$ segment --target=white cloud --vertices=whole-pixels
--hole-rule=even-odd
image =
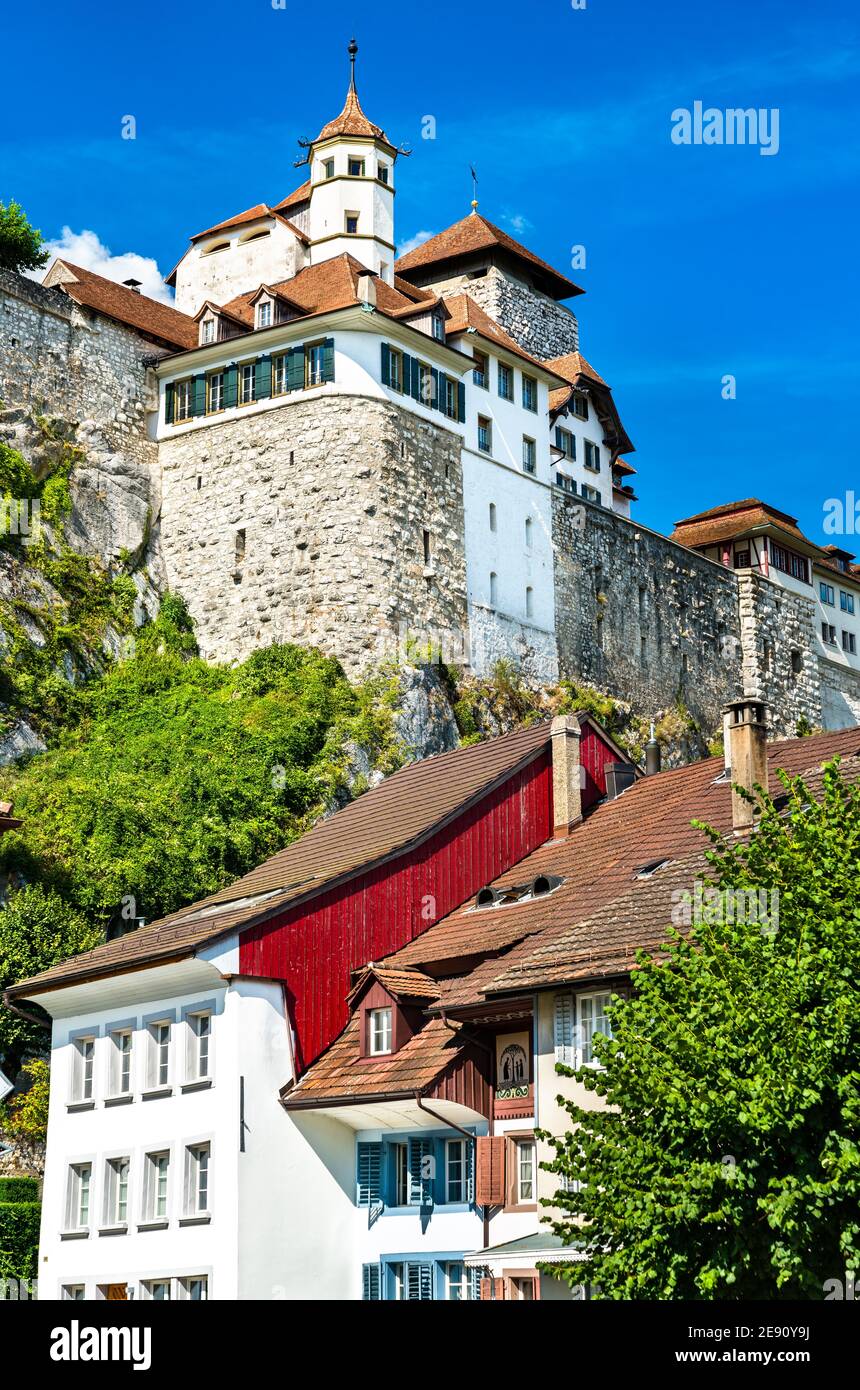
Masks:
[[[404,256],[433,237],[436,233],[432,231],[424,230],[420,230],[412,237],[400,245],[398,252],[398,256]]]
[[[521,214],[503,214],[503,221],[507,222],[517,234],[522,234],[533,227],[533,223],[528,218]]]
[[[113,255],[109,247],[105,246],[93,230],[73,231],[69,226],[64,226],[60,237],[44,243],[51,257],[45,270],[59,257],[117,283],[133,278],[141,282],[141,294],[166,303],[173,303],[171,292],[163,282],[163,278],[155,259],[132,252]],[[36,271],[32,278],[41,279],[45,271]]]

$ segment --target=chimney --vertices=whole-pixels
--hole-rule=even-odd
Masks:
[[[128,288],[134,292],[140,294],[142,282],[133,278],[129,278],[122,282],[124,287]]]
[[[356,292],[356,296],[361,303],[365,306],[375,307],[377,300],[377,292],[375,278],[370,274],[362,274],[357,278]]]
[[[580,761],[580,746],[581,728],[575,715],[556,716],[551,723],[554,837],[566,837],[582,819],[582,771]]]
[[[660,745],[655,736],[654,724],[650,724],[650,737],[646,745],[645,752],[646,766],[645,770],[647,776],[656,775],[661,771],[661,750]]]
[[[635,769],[630,763],[607,763],[604,767],[607,800],[615,799],[625,790],[632,785],[635,779]]]
[[[756,783],[766,789],[768,782],[767,773],[766,704],[755,697],[746,696],[723,707],[728,738],[727,744],[732,782],[751,793]],[[732,789],[732,809],[733,829],[736,834],[748,833],[754,824],[754,807]]]

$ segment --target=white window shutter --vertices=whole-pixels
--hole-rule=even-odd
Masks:
[[[555,1061],[570,1066],[576,1065],[575,1048],[574,1001],[572,993],[563,993],[555,996]]]

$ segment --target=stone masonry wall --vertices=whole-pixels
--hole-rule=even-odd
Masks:
[[[385,402],[339,394],[294,402],[241,419],[192,430],[160,444],[163,498],[159,540],[170,587],[184,597],[194,618],[202,655],[211,660],[241,660],[255,649],[279,640],[312,644],[339,658],[349,674],[359,675],[396,651],[406,631],[416,640],[428,631],[464,631],[467,621],[462,478],[459,436]],[[430,531],[431,565],[424,565],[423,529]]]
[[[487,314],[496,320],[524,350],[543,360],[552,359],[578,350],[579,338],[577,319],[571,311],[542,293],[511,280],[495,267],[490,267],[483,277],[470,281],[463,287]]]
[[[739,571],[736,576],[738,589],[739,633],[742,655],[744,692],[759,696],[769,704],[771,737],[794,737],[799,719],[805,719],[813,728],[823,725],[819,668],[815,650],[815,608],[812,600],[776,584],[752,571]],[[831,727],[844,727],[848,719]]]
[[[60,288],[46,288],[23,276],[0,270],[0,402],[5,406],[25,406],[36,412],[62,416],[71,421],[93,421],[105,428],[113,444],[120,445],[133,462],[155,468],[157,445],[148,438],[146,413],[158,407],[154,373],[143,365],[144,356],[160,355],[159,350],[135,332],[78,306]]]
[[[839,729],[860,723],[860,674],[830,661],[819,659],[819,670],[822,714],[821,723],[825,729]]]
[[[555,493],[553,527],[556,562],[556,621],[561,675],[585,681],[631,704],[636,712],[654,715],[681,700],[708,741],[720,733],[722,706],[743,688],[738,619],[737,588],[733,573],[608,510]]]

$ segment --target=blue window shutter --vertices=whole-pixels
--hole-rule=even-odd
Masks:
[[[324,383],[334,382],[334,340],[331,338],[324,340],[323,347],[322,379]]]
[[[258,359],[255,365],[255,398],[259,400],[271,396],[272,369],[271,357],[267,355]]]
[[[461,424],[465,422],[465,383],[459,382],[457,386],[458,398],[458,420]]]
[[[382,1145],[378,1142],[357,1142],[357,1189],[356,1204],[361,1207],[369,1207],[382,1200]]]
[[[193,377],[191,385],[191,412],[192,416],[197,416],[205,414],[206,402],[206,385],[205,376],[200,375]]]
[[[304,346],[290,348],[288,363],[288,391],[302,390],[305,382],[305,363]]]
[[[175,388],[173,383],[168,383],[165,389],[165,423],[172,423],[174,414],[174,404]]]
[[[556,427],[555,434],[555,438],[556,446],[560,449],[564,449],[562,437],[562,430],[560,427]]]
[[[431,1301],[433,1297],[433,1264],[429,1263],[409,1263],[406,1270],[406,1296],[409,1301]]]
[[[433,1205],[434,1184],[433,1180],[436,1164],[433,1141],[425,1138],[416,1139],[409,1139],[408,1161],[409,1169],[409,1205],[425,1208]]]
[[[362,1276],[363,1288],[362,1297],[363,1301],[376,1300],[381,1300],[381,1289],[380,1268],[379,1264],[364,1264],[362,1268]]]
[[[224,375],[224,404],[225,408],[236,407],[238,399],[238,369],[235,365],[226,369]]]
[[[381,377],[383,385],[390,386],[390,346],[386,343],[382,343],[381,348]]]
[[[465,1148],[465,1165],[466,1197],[467,1202],[472,1205],[475,1199],[474,1182],[474,1162],[476,1146],[474,1142],[466,1141],[464,1146]]]

